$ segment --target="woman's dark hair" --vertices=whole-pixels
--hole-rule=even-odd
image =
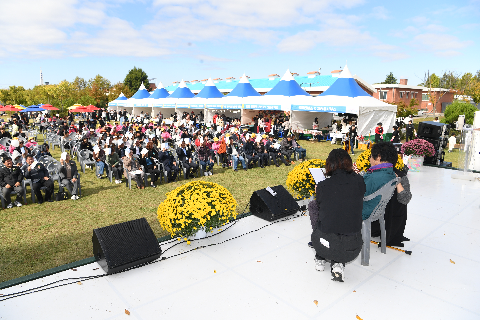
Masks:
[[[352,160],[350,156],[346,150],[340,149],[335,149],[330,152],[328,157],[326,160],[326,166],[325,164],[326,172],[326,176],[332,176],[333,172],[339,169],[343,170],[349,173],[353,172],[353,167]]]
[[[380,142],[375,144],[374,144],[371,150],[371,155],[373,159],[377,159],[380,155],[382,163],[383,162],[387,162],[391,163],[395,166],[398,160],[398,157],[397,152],[394,146],[391,142]]]

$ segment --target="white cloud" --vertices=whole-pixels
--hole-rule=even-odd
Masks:
[[[426,33],[415,36],[411,44],[416,47],[424,51],[432,52],[436,55],[441,56],[451,56],[460,54],[459,49],[464,48],[474,43],[471,41],[461,41],[456,37],[448,34],[432,33]]]
[[[372,9],[372,15],[373,17],[378,19],[385,20],[389,18],[388,14],[388,10],[385,7],[381,6],[377,6]]]
[[[426,26],[425,25],[425,29],[430,32],[444,32],[448,30],[448,28],[440,25],[434,24],[430,24]]]
[[[428,23],[429,20],[430,19],[424,16],[416,16],[409,19],[409,20],[418,25],[424,25]]]

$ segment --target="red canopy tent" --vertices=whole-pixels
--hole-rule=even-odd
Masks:
[[[7,105],[2,107],[1,106],[0,111],[10,111],[17,112],[21,110],[17,108],[16,108],[11,105]]]
[[[81,106],[79,107],[78,107],[74,109],[69,110],[69,112],[91,112],[95,111],[85,106]]]
[[[51,106],[53,105],[47,104],[42,104],[41,107],[42,108],[46,110],[59,110],[58,108]]]

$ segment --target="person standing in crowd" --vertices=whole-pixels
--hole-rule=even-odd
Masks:
[[[393,131],[394,129],[392,136],[392,137],[390,141],[393,143],[400,143],[400,134],[397,126],[393,126]]]
[[[6,208],[12,208],[14,204],[17,208],[22,206],[22,195],[24,191],[22,185],[23,175],[21,169],[17,166],[13,166],[13,160],[9,157],[5,157],[3,160],[4,167],[0,168],[0,183],[1,189],[5,202]],[[10,195],[13,191],[17,194],[16,201],[12,204]]]
[[[357,134],[357,130],[355,124],[351,124],[348,133],[350,145],[350,150],[352,155],[354,155],[354,149],[356,145]]]
[[[41,192],[41,188],[44,187],[46,188],[45,193],[45,201],[53,202],[52,196],[54,189],[54,183],[50,178],[49,174],[47,170],[42,163],[34,161],[33,155],[29,154],[26,159],[27,164],[27,168],[24,169],[24,175],[26,179],[31,179],[32,183],[32,187],[38,203],[41,204],[44,202],[44,199]],[[34,165],[32,168],[32,163]]]
[[[406,142],[410,141],[408,140],[413,140],[416,135],[416,131],[411,119],[408,123],[406,126]]]
[[[377,122],[377,127],[375,129],[375,143],[378,143],[383,141],[383,135],[384,131],[382,125],[383,124],[379,122],[378,124]]]
[[[61,154],[60,162],[61,166],[59,172],[60,179],[62,184],[66,187],[68,191],[71,195],[71,200],[78,200],[79,198],[77,193],[78,187],[78,173],[75,161],[71,160],[70,156],[66,151]]]
[[[362,245],[362,211],[363,199],[366,187],[362,177],[354,172],[352,160],[347,151],[340,149],[333,149],[326,160],[326,176],[330,177],[316,184],[316,200],[309,203],[309,210],[313,231],[311,235],[311,243],[316,252],[315,259],[315,267],[317,271],[324,271],[328,259],[331,263],[331,280],[335,281],[344,282],[345,278],[345,264],[355,259],[361,251]]]
[[[217,154],[219,155],[220,161],[222,164],[222,168],[228,167],[229,166],[227,150],[228,149],[224,138],[221,138],[220,145],[218,149]]]

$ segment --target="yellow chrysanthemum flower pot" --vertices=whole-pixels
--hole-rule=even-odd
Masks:
[[[189,237],[195,234],[202,229],[208,231],[220,227],[226,223],[236,218],[237,215],[236,210],[237,203],[230,192],[222,186],[216,183],[198,180],[190,182],[175,189],[167,194],[167,198],[159,206],[157,212],[157,216],[161,226],[165,230],[173,237]]]
[[[286,184],[289,191],[295,198],[300,199],[306,199],[311,197],[315,195],[315,182],[313,178],[310,173],[309,168],[325,168],[325,160],[317,159],[313,159],[308,161],[303,162],[295,166],[293,170],[290,171],[287,178]]]

